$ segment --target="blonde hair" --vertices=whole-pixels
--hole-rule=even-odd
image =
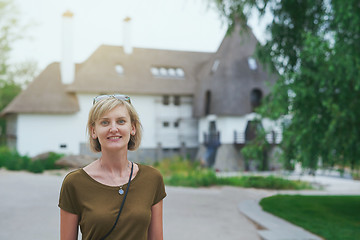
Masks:
[[[118,99],[114,97],[110,97],[103,100],[96,102],[92,107],[89,112],[87,127],[88,137],[89,137],[90,149],[95,152],[101,152],[101,145],[98,139],[93,139],[91,132],[95,125],[95,122],[101,118],[104,114],[114,109],[115,107],[123,105],[125,106],[130,116],[131,124],[136,130],[134,135],[130,135],[130,139],[128,145],[128,150],[132,151],[137,149],[141,143],[142,133],[142,128],[140,120],[138,114],[132,104],[127,101]]]

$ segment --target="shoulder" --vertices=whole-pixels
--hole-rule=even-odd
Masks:
[[[147,175],[160,176],[162,176],[159,170],[151,166],[147,165],[145,165],[137,163],[139,167],[140,171]]]
[[[75,182],[79,179],[83,177],[82,169],[78,169],[74,170],[70,172],[65,176],[63,181],[63,185],[66,184],[70,184]]]
[[[163,177],[159,170],[153,167],[148,165],[138,164],[140,171],[140,173],[144,179],[146,179],[149,181],[156,182],[163,181]]]

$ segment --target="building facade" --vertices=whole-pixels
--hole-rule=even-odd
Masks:
[[[22,154],[33,156],[44,152],[51,151],[68,154],[91,154],[87,145],[86,125],[88,112],[91,106],[93,97],[102,94],[120,93],[129,95],[140,116],[144,132],[142,144],[138,150],[129,154],[133,160],[150,162],[177,155],[200,159],[219,170],[244,170],[244,162],[237,146],[245,143],[247,126],[255,117],[253,110],[269,92],[269,85],[275,82],[276,77],[268,74],[253,56],[257,42],[250,30],[240,35],[240,29],[236,28],[233,34],[225,37],[216,53],[177,51],[102,45],[82,64],[72,64],[69,56],[65,56],[63,62],[51,64],[35,78],[33,82],[6,107],[2,113],[7,119],[8,144]],[[267,129],[277,129],[278,134],[276,140],[270,136],[269,141],[279,143],[282,130],[273,122],[264,120],[262,124]],[[64,15],[64,19],[72,18],[71,14]]]

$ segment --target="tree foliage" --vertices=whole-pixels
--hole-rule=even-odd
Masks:
[[[284,119],[283,124],[283,138],[282,147],[284,160],[288,162],[294,160],[301,162],[303,166],[315,169],[320,159],[324,166],[331,166],[335,165],[357,167],[360,162],[360,35],[360,2],[356,0],[259,0],[215,0],[220,12],[231,26],[235,23],[235,19],[239,18],[241,23],[245,23],[253,11],[257,11],[262,15],[268,11],[273,17],[272,22],[268,24],[267,30],[270,34],[270,39],[264,44],[257,47],[256,55],[270,69],[279,73],[279,78],[272,91],[258,111],[265,117],[269,117],[273,119]]]
[[[12,0],[0,0],[0,112],[20,93],[22,88],[34,77],[37,71],[37,64],[31,61],[19,63],[9,63],[10,55],[14,42],[21,39],[24,33],[25,27],[20,26],[18,19],[18,13],[15,5],[14,5]],[[0,144],[3,144],[5,135],[6,123],[4,118],[0,118]]]

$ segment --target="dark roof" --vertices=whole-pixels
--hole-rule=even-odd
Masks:
[[[257,89],[261,91],[263,96],[269,94],[269,89],[266,82],[271,83],[275,82],[276,77],[265,72],[261,64],[257,60],[257,70],[250,69],[248,62],[249,57],[254,58],[255,47],[258,42],[256,38],[250,30],[240,32],[240,27],[236,26],[234,32],[230,35],[225,37],[217,52],[211,56],[210,60],[204,65],[199,74],[199,83],[195,94],[194,115],[198,117],[206,116],[206,99],[207,91],[210,92],[210,106],[208,114],[214,114],[220,116],[241,116],[252,112],[252,107],[250,101],[250,95],[252,90]],[[215,61],[219,61],[216,71],[212,71]]]
[[[27,89],[21,92],[1,113],[3,115],[14,113],[47,113],[51,114],[60,113],[73,113],[79,111],[79,107],[76,96],[73,94],[66,92],[65,87],[61,82],[60,73],[60,63],[52,63],[37,77],[33,81],[27,88]]]

